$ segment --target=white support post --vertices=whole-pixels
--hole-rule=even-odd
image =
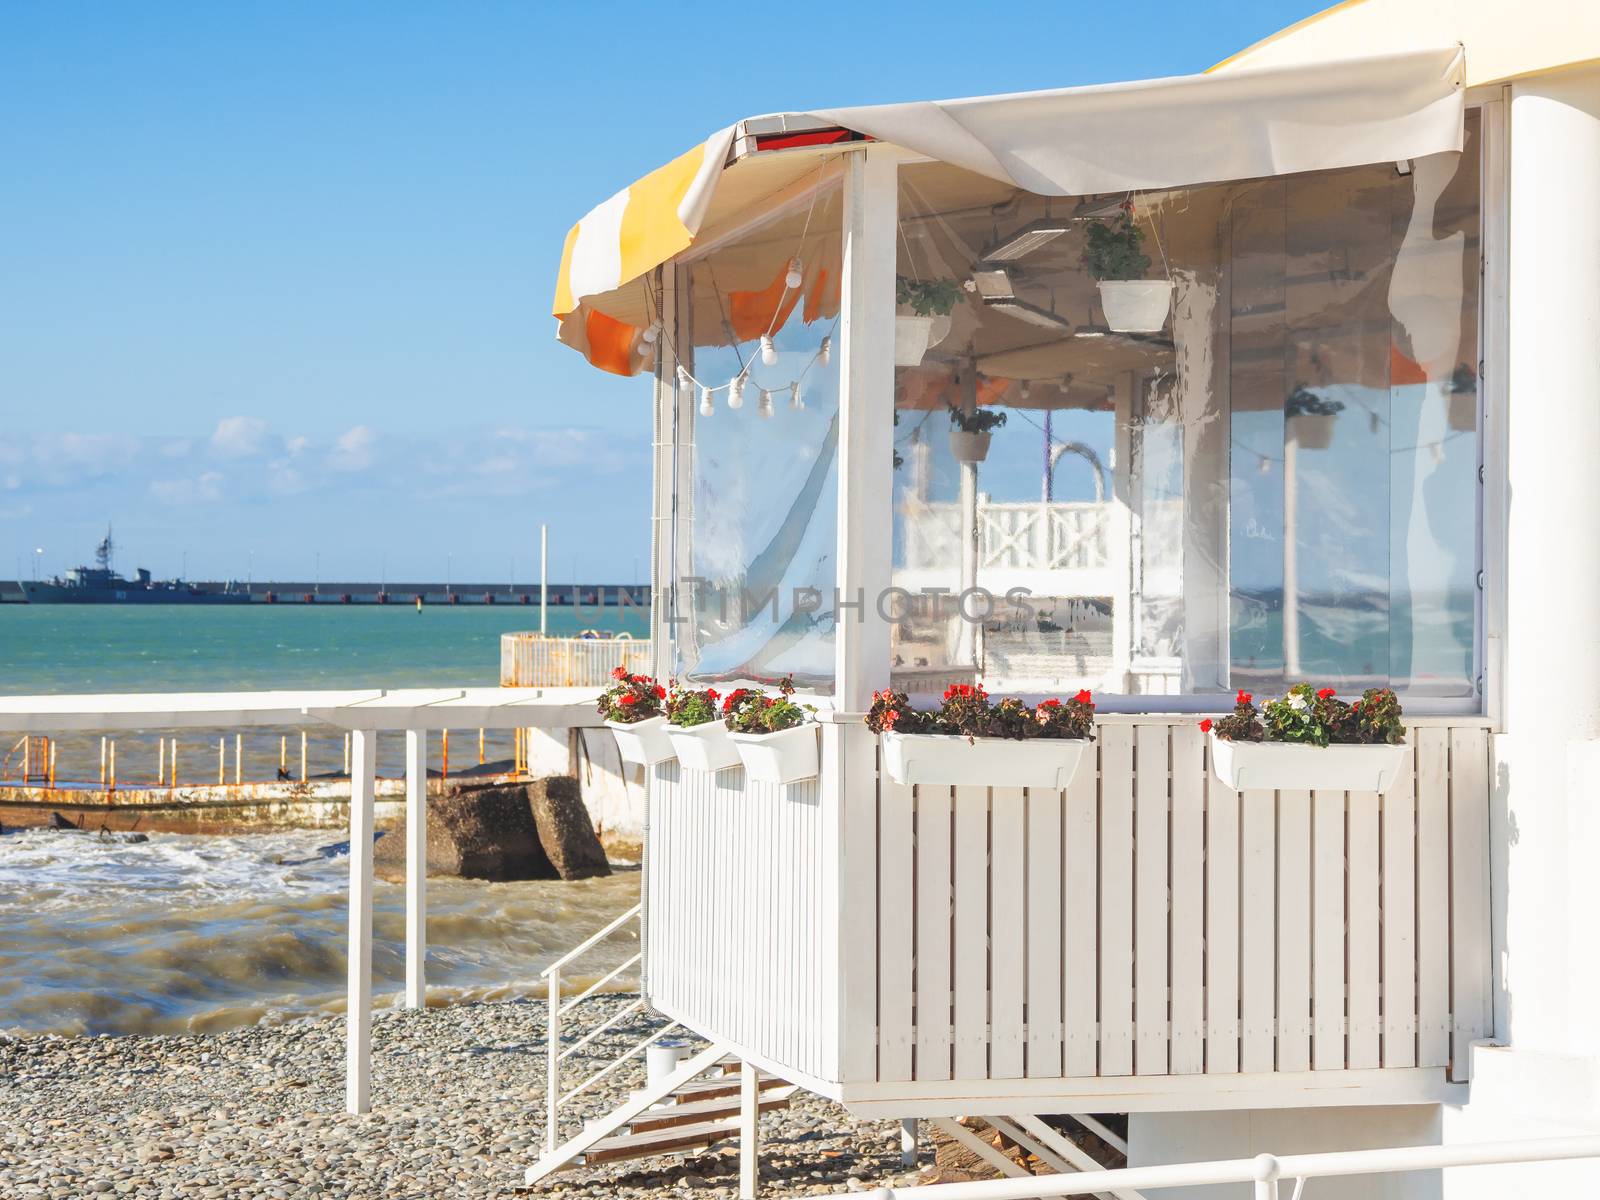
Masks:
[[[559,1143],[560,1056],[559,1018],[561,1001],[561,975],[559,967],[553,967],[547,978],[548,1013],[547,1024],[547,1106],[545,1140],[546,1153],[552,1153]]]
[[[755,1065],[747,1061],[740,1064],[740,1200],[756,1200],[759,1192],[759,1167],[760,1147],[759,1076]]]
[[[918,1118],[906,1118],[901,1121],[900,1134],[901,1158],[902,1165],[909,1168],[915,1167],[917,1163],[917,1149],[919,1126]]]
[[[347,1111],[355,1115],[367,1112],[370,1106],[370,1080],[373,842],[376,732],[357,729],[352,738],[353,771],[351,776],[349,913],[347,999]]]
[[[878,606],[890,583],[892,531],[886,517],[892,505],[895,286],[897,210],[897,156],[890,147],[876,146],[849,153],[844,175],[844,253],[840,331],[841,374],[837,536],[838,586],[842,603],[861,607],[840,609],[834,643],[837,705],[844,712],[863,712],[869,707],[872,692],[889,681],[890,626]]]
[[[427,879],[427,789],[426,758],[427,736],[425,730],[407,730],[406,738],[406,1008],[423,1010],[426,1006],[425,961],[426,957]]]

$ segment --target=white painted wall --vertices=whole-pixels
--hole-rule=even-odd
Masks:
[[[1244,1110],[1231,1112],[1131,1114],[1129,1166],[1244,1158],[1263,1153],[1287,1154],[1439,1144],[1441,1115],[1437,1105],[1345,1108]],[[1405,1175],[1314,1179],[1305,1186],[1311,1200],[1442,1200],[1440,1172],[1423,1172]],[[1234,1184],[1189,1188],[1167,1194],[1187,1200],[1250,1200],[1252,1184]],[[1292,1192],[1292,1183],[1279,1185],[1285,1200]]]
[[[1469,1105],[1446,1113],[1444,1128],[1448,1140],[1558,1135],[1600,1129],[1600,972],[1595,929],[1600,911],[1600,535],[1600,222],[1600,70],[1592,65],[1514,83],[1510,102],[1509,367],[1505,734],[1496,739],[1492,845],[1496,1034],[1506,1049],[1478,1051]],[[1586,1162],[1541,1169],[1538,1184],[1567,1189],[1533,1194],[1600,1195],[1600,1164]],[[1509,1170],[1453,1172],[1446,1185],[1450,1200],[1507,1195]],[[1526,1194],[1531,1176],[1516,1186]]]

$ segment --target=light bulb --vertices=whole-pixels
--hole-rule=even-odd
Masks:
[[[1261,475],[1266,475],[1270,474],[1271,468],[1270,460],[1264,456],[1260,456],[1258,464],[1258,470]]]
[[[1025,401],[1029,399],[1031,394],[1031,381],[1027,380],[1022,380],[1019,390],[1019,398]]]
[[[802,265],[799,257],[791,258],[785,278],[786,289],[795,290],[801,287],[803,280]]]
[[[733,411],[742,408],[745,377],[742,373],[731,381],[729,387],[728,408]]]
[[[702,417],[710,417],[714,411],[714,406],[712,389],[708,386],[701,386],[699,412]]]
[[[778,355],[771,335],[764,335],[760,338],[761,356],[764,365],[775,365],[778,360]]]
[[[653,367],[656,347],[649,343],[643,343],[638,348],[640,356],[640,370],[648,370]]]
[[[772,392],[764,388],[760,392],[760,396],[758,404],[758,412],[762,418],[771,418],[774,414]]]
[[[825,367],[829,365],[831,354],[831,336],[824,336],[820,344],[818,352],[818,361]]]
[[[801,385],[799,381],[795,381],[791,386],[790,391],[791,392],[789,404],[790,408],[796,410],[804,409],[804,402],[802,394]]]
[[[661,328],[661,322],[658,320],[653,322],[644,329],[641,335],[642,340],[647,344],[656,342],[660,334]]]

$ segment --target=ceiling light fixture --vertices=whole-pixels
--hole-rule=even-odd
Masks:
[[[987,300],[985,305],[1030,324],[1059,331],[1072,329],[1070,322],[1055,313],[1025,301],[1013,297]]]
[[[1072,223],[1069,219],[1047,217],[1029,223],[1007,235],[981,255],[981,261],[987,263],[1017,261],[1070,231]]]
[[[987,302],[1002,299],[1015,299],[1014,285],[1007,270],[1003,267],[975,269],[971,280],[980,298]]]

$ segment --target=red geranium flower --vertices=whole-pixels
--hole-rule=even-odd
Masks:
[[[1242,689],[1237,692],[1236,703],[1240,705],[1244,705],[1252,703],[1253,697],[1250,693]]]
[[[1316,691],[1316,695],[1319,700],[1325,700],[1331,698],[1336,694],[1335,689],[1329,687],[1325,687]]]
[[[637,703],[638,697],[632,693],[623,693],[618,700],[619,704],[626,707],[631,707]]]
[[[1209,718],[1205,718],[1199,723],[1199,727],[1202,732],[1207,733],[1211,731],[1213,724],[1212,720]]]
[[[1042,702],[1039,707],[1044,708],[1049,708],[1053,709],[1059,707],[1062,702],[1057,698],[1051,698]]]
[[[1078,703],[1085,704],[1092,704],[1092,693],[1087,689],[1082,689],[1077,694],[1075,699]]]
[[[665,688],[658,684],[653,690],[657,699],[664,699],[667,693]]]
[[[612,678],[619,680],[623,680],[628,678],[628,673],[624,667],[618,666],[612,670]]]

